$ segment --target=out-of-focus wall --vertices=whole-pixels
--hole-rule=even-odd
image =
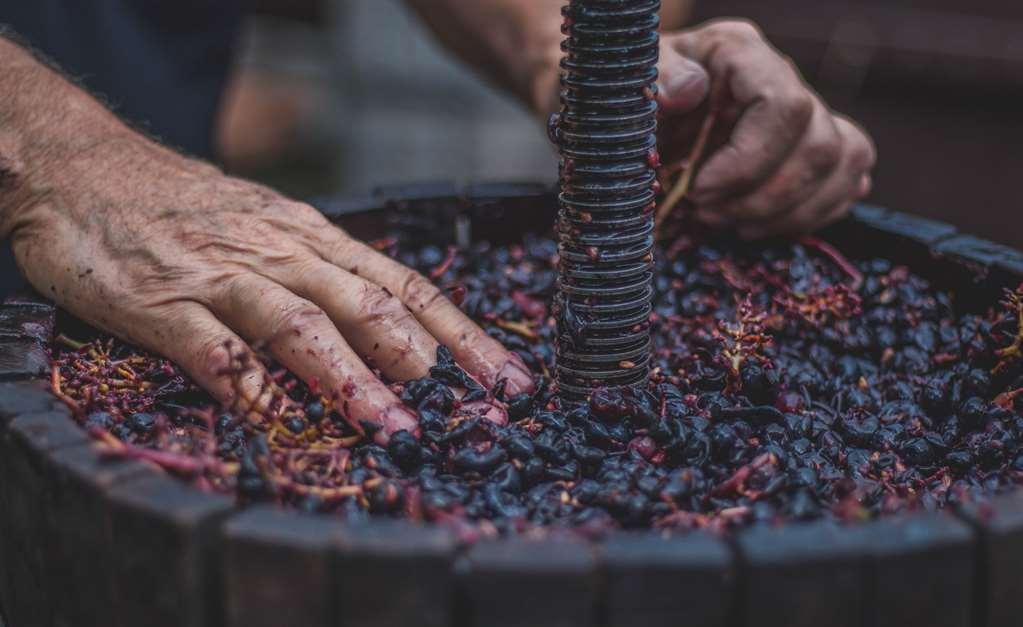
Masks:
[[[495,179],[556,179],[556,161],[542,124],[506,95],[491,88],[442,50],[410,11],[397,0],[342,0],[334,2],[331,26],[335,93],[339,106],[334,121],[342,131],[344,158],[337,174],[345,186],[357,188],[384,182],[446,178],[466,180]]]
[[[774,44],[793,58],[807,77],[831,105],[862,123],[877,141],[879,158],[871,201],[953,223],[968,232],[1023,248],[1023,215],[1018,192],[1023,166],[1023,4],[1017,0],[779,0],[697,0],[696,19],[741,15],[756,20]]]
[[[402,0],[258,0],[240,46],[238,65],[221,120],[219,146],[229,170],[257,178],[299,196],[364,190],[381,183],[445,179],[468,180],[555,180],[556,156],[546,137],[543,121],[536,120],[514,99],[490,86],[441,48]],[[691,0],[662,0],[662,15],[666,29],[680,26],[687,17]]]

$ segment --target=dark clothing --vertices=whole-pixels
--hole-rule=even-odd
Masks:
[[[8,26],[27,43],[57,63],[61,69],[107,102],[119,116],[169,145],[199,157],[212,158],[215,120],[242,17],[241,0],[1,0],[0,23]]]
[[[209,159],[214,157],[214,126],[242,16],[241,0],[0,0],[0,23],[14,32],[17,37],[55,62],[66,74],[103,99],[121,118],[167,144],[192,155]],[[24,283],[14,266],[9,245],[0,245],[0,298]]]

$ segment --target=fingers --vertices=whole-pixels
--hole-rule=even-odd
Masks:
[[[140,340],[148,348],[161,353],[184,369],[193,380],[224,405],[242,413],[250,411],[260,412],[267,408],[272,398],[272,391],[266,383],[270,378],[247,344],[203,306],[192,302],[177,302],[163,308],[159,322],[138,327],[146,334]]]
[[[319,259],[314,259],[282,279],[285,285],[298,295],[320,306],[353,349],[369,364],[378,369],[391,381],[405,381],[426,376],[436,361],[438,342],[418,321],[403,303],[387,289]],[[507,422],[507,413],[496,405],[481,401],[464,407],[468,411],[481,415],[498,424]]]
[[[812,196],[821,182],[828,179],[842,160],[843,138],[832,115],[821,103],[817,103],[811,123],[796,149],[766,182],[749,194],[728,200],[715,207],[715,212],[743,222],[763,222],[780,215],[788,214]]]
[[[662,38],[659,65],[658,94],[657,98],[661,115],[681,115],[692,112],[705,101],[710,89],[710,79],[706,70],[698,63],[684,56],[665,39]]]
[[[336,408],[353,426],[361,431],[365,422],[379,428],[374,439],[384,444],[395,431],[404,430],[415,433],[417,429],[417,418],[370,370],[342,337],[326,313],[313,303],[296,295],[278,284],[256,275],[243,275],[225,286],[224,293],[213,302],[214,313],[252,343],[265,343],[275,359],[309,384],[315,383],[334,400]]]
[[[771,47],[753,24],[737,20],[719,21],[669,38],[672,49],[705,67],[714,81],[723,81],[727,102],[721,105],[719,121],[734,122],[725,143],[714,149],[697,174],[689,197],[697,207],[696,217],[713,226],[737,225],[742,236],[757,237],[793,230],[812,230],[843,215],[853,201],[863,197],[870,188],[869,172],[875,160],[874,149],[866,135],[847,120],[833,115],[804,82],[790,61]],[[662,137],[662,143],[673,139]]]
[[[744,224],[739,227],[740,236],[749,239],[789,232],[806,232],[814,230],[838,219],[846,213],[853,202],[868,194],[871,186],[869,171],[873,166],[876,157],[873,145],[863,132],[848,120],[836,115],[834,120],[842,142],[841,159],[830,175],[817,187],[812,195],[788,213],[772,217],[762,222]]]
[[[756,28],[745,21],[716,22],[672,38],[672,45],[681,54],[706,67],[714,80],[726,81],[727,92],[741,112],[727,142],[709,157],[695,180],[691,196],[698,204],[718,204],[729,197],[742,194],[758,187],[777,170],[798,144],[811,120],[814,109],[814,98],[790,62],[768,45]]]
[[[362,243],[341,235],[326,252],[327,260],[388,290],[400,300],[422,326],[440,343],[450,348],[459,364],[487,387],[491,387],[502,379],[506,380],[506,392],[510,395],[531,392],[534,386],[531,376],[520,358],[507,350],[499,343],[488,335],[443,295],[441,291],[422,275],[378,253]]]
[[[391,381],[402,381],[427,376],[429,369],[435,362],[438,343],[416,319],[400,300],[387,289],[316,258],[285,283],[298,295],[318,304],[330,318],[355,351],[373,366],[380,369]]]

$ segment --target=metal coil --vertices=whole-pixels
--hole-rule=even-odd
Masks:
[[[584,399],[597,387],[633,386],[643,383],[648,376],[650,356],[649,320],[651,299],[655,167],[659,164],[656,143],[656,89],[660,0],[572,0],[564,9],[561,112],[552,119],[551,134],[561,153],[558,232],[560,261],[559,290],[556,306],[558,321],[557,379],[562,398],[569,401]]]

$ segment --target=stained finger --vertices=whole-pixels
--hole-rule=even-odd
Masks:
[[[417,419],[363,362],[341,335],[325,312],[313,303],[296,295],[278,284],[257,275],[246,275],[232,281],[213,303],[214,313],[251,342],[265,344],[275,359],[307,383],[329,397],[343,417],[356,429],[375,431],[375,439],[383,444],[398,430],[417,431]]]
[[[776,173],[748,195],[731,199],[719,205],[718,209],[742,222],[756,222],[768,220],[789,213],[807,201],[829,178],[842,159],[843,139],[830,112],[824,106],[817,106],[810,127],[795,150],[787,158]]]
[[[437,341],[417,320],[399,298],[385,288],[321,260],[314,260],[288,279],[285,285],[297,294],[321,307],[353,348],[369,363],[380,370],[392,381],[403,381],[426,376],[436,359]]]
[[[226,407],[241,413],[252,411],[260,413],[269,407],[274,396],[268,375],[248,344],[203,306],[193,302],[177,302],[161,308],[159,323],[145,326],[142,332],[147,334],[140,338],[142,345],[161,353],[185,370],[192,379]]]
[[[506,381],[506,392],[510,395],[531,392],[534,387],[533,380],[521,359],[487,334],[442,294],[441,290],[420,274],[387,257],[383,256],[362,243],[348,238],[340,238],[327,253],[327,259],[339,266],[387,289],[398,298],[426,330],[440,343],[451,349],[458,363],[485,386],[491,387],[502,379]]]

